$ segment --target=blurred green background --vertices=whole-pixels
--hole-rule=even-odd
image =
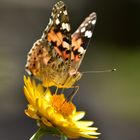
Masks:
[[[99,129],[102,134],[98,140],[136,140],[140,139],[140,84],[140,0],[124,0],[120,1],[110,0],[102,1],[104,0],[63,0],[66,4],[70,18],[72,28],[73,32],[77,28],[87,15],[94,11],[97,13],[98,18],[93,37],[82,64],[80,68],[81,71],[96,70],[102,70],[116,68],[117,72],[94,74],[85,74],[77,84],[80,85],[80,89],[75,98],[74,101],[77,106],[77,110],[86,110],[86,115],[85,119],[94,120],[95,124]],[[57,1],[55,0],[26,0],[22,1],[16,0],[0,0],[0,140],[27,140],[36,131],[37,127],[34,121],[27,117],[24,113],[27,103],[23,93],[23,76],[25,73],[24,68],[26,61],[26,56],[32,45],[35,41],[41,37],[42,33],[48,22],[52,7]],[[57,139],[59,138],[48,137],[51,139]]]

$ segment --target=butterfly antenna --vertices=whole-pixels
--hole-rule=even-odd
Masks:
[[[82,72],[80,73],[84,74],[97,73],[105,73],[117,71],[116,69],[109,69],[107,70],[95,71],[89,71]]]

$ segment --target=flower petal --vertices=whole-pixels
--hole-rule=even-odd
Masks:
[[[73,120],[77,121],[81,119],[85,116],[85,112],[81,111],[76,112],[73,116]]]
[[[25,110],[25,114],[30,117],[34,119],[39,119],[38,115],[36,114],[36,110],[34,109],[32,105],[28,105],[28,109]]]
[[[76,124],[80,127],[90,126],[93,125],[93,121],[77,121]]]

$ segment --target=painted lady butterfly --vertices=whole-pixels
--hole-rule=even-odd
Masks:
[[[79,80],[80,79],[82,75],[78,70],[80,65],[82,61],[90,40],[92,36],[94,27],[96,22],[96,13],[91,13],[83,22],[75,32],[71,35],[71,30],[69,22],[68,14],[64,3],[62,1],[58,1],[53,7],[51,17],[48,25],[44,31],[42,37],[33,44],[33,46],[29,52],[27,58],[26,70],[27,72],[43,82],[44,87],[56,86],[59,88],[69,88],[73,86],[75,82]]]

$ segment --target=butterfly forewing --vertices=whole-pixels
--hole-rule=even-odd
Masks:
[[[96,13],[94,12],[90,14],[82,23],[79,27],[72,35],[72,50],[71,54],[72,64],[70,64],[78,70],[79,67],[82,61],[88,46],[91,38],[93,34],[94,26],[95,28],[96,18]]]
[[[49,23],[45,30],[43,34],[42,39],[47,41],[50,46],[54,47],[55,50],[58,54],[60,56],[65,60],[68,60],[70,58],[71,42],[71,30],[69,20],[68,13],[66,7],[62,1],[61,1],[54,5],[54,6],[52,10],[51,19],[50,17]]]
[[[47,86],[55,85],[59,87],[59,86],[63,85],[66,80],[68,76],[68,72],[70,60],[71,51],[71,35],[70,30],[71,32],[69,21],[68,14],[65,6],[63,2],[61,1],[54,5],[49,23],[42,35],[41,39],[37,40],[33,45],[33,46],[28,54],[27,58],[26,71],[31,74],[45,83],[46,83],[47,80]]]

